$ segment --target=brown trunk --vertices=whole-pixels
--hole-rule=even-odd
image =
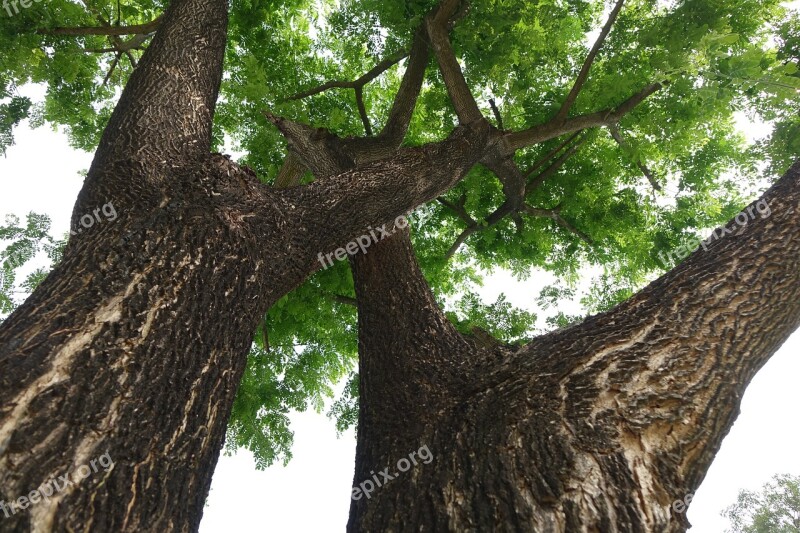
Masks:
[[[0,519],[0,528],[15,531],[189,531],[197,529],[231,405],[255,327],[270,305],[321,266],[317,258],[451,189],[478,160],[507,162],[514,149],[587,127],[612,124],[661,85],[654,84],[615,108],[510,134],[491,128],[465,93],[451,48],[442,41],[443,26],[459,2],[446,0],[426,27],[462,123],[444,142],[400,150],[429,56],[423,30],[416,35],[407,71],[385,129],[373,139],[345,140],[274,117],[296,158],[281,180],[289,183],[303,165],[319,178],[313,184],[281,190],[268,188],[222,156],[209,155],[211,124],[222,72],[227,14],[224,0],[174,0],[160,23],[158,32],[133,75],[105,131],[73,216],[73,231],[82,217],[111,202],[120,217],[80,232],[68,245],[63,261],[27,302],[0,326],[0,514],[14,501],[21,505]],[[356,474],[357,485],[406,459],[419,463],[353,505],[349,528],[353,531],[427,530],[624,531],[681,530],[683,517],[669,517],[669,503],[697,487],[732,420],[745,384],[798,324],[800,312],[798,184],[799,164],[769,194],[773,216],[752,222],[740,236],[729,235],[614,310],[515,350],[458,334],[438,310],[414,261],[407,234],[374,246],[354,263],[359,305],[362,408]],[[23,498],[63,475],[76,482],[31,505]],[[516,170],[505,177],[504,193],[523,194]],[[510,197],[507,205],[519,209],[522,198]]]
[[[387,159],[366,158],[362,165],[306,186],[278,190],[267,187],[223,156],[208,155],[213,114],[222,68],[228,6],[221,0],[175,0],[170,6],[153,41],[125,89],[105,131],[73,215],[74,238],[68,244],[63,260],[29,299],[0,326],[0,516],[2,531],[196,531],[238,383],[256,326],[271,305],[321,266],[317,258],[448,190],[474,165],[490,131],[482,124],[457,129],[446,141],[419,148],[393,150]],[[110,202],[120,217],[82,230],[77,222]],[[88,468],[98,471],[54,493],[50,480],[77,480]],[[40,488],[49,498],[31,503],[27,499]],[[97,469],[98,457],[115,462],[112,469]]]
[[[735,228],[621,305],[573,327],[543,336],[516,350],[458,335],[437,309],[417,266],[406,235],[384,241],[353,262],[359,305],[361,412],[349,531],[478,531],[617,532],[686,531],[686,515],[670,511],[673,502],[696,490],[737,414],[740,400],[751,378],[800,323],[800,162],[763,197],[772,213],[762,219],[765,208],[745,210],[746,226],[732,221],[726,227]],[[428,450],[433,458],[428,464],[418,458]]]

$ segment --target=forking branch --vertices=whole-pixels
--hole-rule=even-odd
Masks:
[[[463,125],[482,123],[492,130],[480,161],[502,181],[505,201],[481,223],[474,220],[463,207],[441,198],[439,202],[455,213],[467,225],[446,254],[451,258],[461,245],[473,234],[496,225],[507,216],[512,216],[519,228],[523,223],[519,213],[544,217],[544,213],[561,226],[588,243],[592,240],[564,220],[556,210],[540,210],[526,205],[525,198],[562,167],[588,139],[580,133],[586,129],[613,125],[648,97],[665,86],[667,82],[650,84],[615,107],[588,114],[567,118],[570,109],[585,83],[592,65],[622,8],[623,0],[617,2],[595,44],[589,53],[564,105],[557,116],[547,122],[522,131],[503,131],[502,118],[495,102],[489,102],[500,130],[492,127],[482,113],[470,89],[454,51],[449,35],[453,19],[463,15],[466,3],[459,0],[444,0],[426,19],[416,36],[409,56],[409,64],[386,126],[379,136],[351,139],[339,139],[334,136],[318,146],[338,150],[356,165],[388,157],[404,136],[420,90],[428,56],[428,40],[434,52],[443,81],[459,121]],[[526,172],[521,171],[513,158],[516,150],[564,136],[570,136]],[[354,82],[335,81],[291,97],[296,98],[318,93],[334,86],[357,89],[357,100],[365,82],[376,78],[395,57],[385,60]],[[363,119],[364,113],[362,100],[358,105]],[[371,133],[369,123],[364,123],[367,134]],[[311,135],[314,130],[308,127],[306,134]],[[403,96],[404,91],[410,93],[411,97]],[[392,142],[386,141],[391,132]]]
[[[372,136],[372,129],[364,101],[363,94],[364,87],[383,73],[409,55],[408,51],[403,51],[392,55],[379,63],[364,75],[357,79],[352,81],[332,80],[312,89],[298,93],[287,98],[286,101],[298,100],[313,96],[334,88],[353,89],[355,93],[358,107],[362,122],[367,136]]]

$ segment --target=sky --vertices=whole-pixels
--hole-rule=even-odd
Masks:
[[[307,412],[291,415],[295,440],[292,460],[288,466],[275,465],[263,471],[256,471],[250,452],[243,451],[231,457],[220,456],[200,529],[200,533],[299,532],[341,532],[347,523],[354,466],[355,438],[352,430],[337,438],[333,421],[322,414]],[[719,512],[734,502],[739,489],[756,489],[777,473],[800,475],[800,427],[797,422],[797,408],[800,404],[800,388],[796,385],[800,371],[800,334],[798,330],[753,379],[742,401],[741,414],[727,437],[687,512],[694,533],[723,533],[726,523]],[[25,121],[15,132],[16,143],[0,161],[0,221],[10,212],[22,217],[30,211],[48,214],[53,222],[53,236],[67,232],[72,208],[83,180],[78,172],[89,168],[91,154],[71,149],[64,134],[45,127],[32,131]],[[519,282],[504,274],[497,274],[480,292],[487,301],[494,301],[502,291],[513,305],[541,313],[535,304],[541,286],[552,281],[546,274],[532,276],[529,282]],[[26,86],[21,92],[36,99],[41,98],[41,89]],[[764,132],[743,123],[750,139]]]

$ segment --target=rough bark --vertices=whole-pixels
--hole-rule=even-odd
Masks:
[[[354,277],[358,294],[361,383],[361,407],[354,487],[367,480],[384,482],[367,499],[361,491],[353,495],[348,531],[404,531],[681,532],[689,526],[684,514],[671,512],[671,504],[697,489],[738,412],[741,397],[749,381],[800,323],[800,161],[764,195],[772,214],[765,218],[750,208],[745,227],[733,220],[725,227],[733,229],[622,304],[573,327],[547,334],[518,349],[482,344],[456,333],[436,306],[415,262],[406,235],[382,242],[354,260]],[[398,472],[397,462],[426,445],[435,459],[429,464],[419,463],[407,472]],[[388,466],[392,480],[376,474]]]
[[[0,328],[0,499],[8,502],[108,451],[117,464],[109,477],[87,479],[73,492],[66,492],[3,525],[39,531],[77,529],[89,524],[96,531],[195,530],[254,328],[271,304],[318,268],[317,253],[329,251],[435,197],[454,184],[475,161],[470,143],[459,134],[439,145],[398,151],[397,157],[305,186],[279,191],[268,189],[222,156],[211,157],[193,167],[173,170],[156,190],[136,196],[138,183],[112,197],[121,217],[79,234],[69,245],[63,261],[32,296]],[[119,165],[100,174],[122,176],[126,167]]]
[[[73,237],[62,261],[29,300],[0,326],[0,501],[10,502],[106,453],[116,464],[0,522],[12,531],[191,531],[197,528],[230,408],[256,325],[270,305],[319,267],[318,257],[442,194],[456,184],[475,163],[490,155],[507,179],[508,204],[520,208],[525,186],[517,171],[503,169],[516,149],[591,127],[610,125],[663,85],[655,83],[611,110],[554,121],[519,132],[501,132],[489,125],[470,94],[445,33],[460,6],[458,0],[444,0],[415,36],[402,86],[384,130],[374,138],[345,140],[274,117],[295,152],[280,181],[290,185],[304,166],[317,175],[314,184],[270,189],[224,157],[208,154],[226,36],[227,6],[223,0],[177,0],[170,5],[108,124],[73,214]],[[732,418],[744,385],[798,323],[798,166],[770,194],[774,216],[751,224],[742,235],[726,237],[615,310],[517,349],[458,334],[435,306],[404,234],[375,246],[355,263],[361,341],[362,403],[356,482],[426,444],[435,456],[353,506],[349,528],[355,531],[411,530],[678,531],[684,525],[667,515],[668,503],[697,486]],[[400,149],[428,63],[430,41],[462,124],[445,141],[420,147]],[[79,218],[112,201],[120,217],[80,232]]]
[[[257,323],[271,305],[318,268],[317,254],[333,250],[448,190],[473,166],[492,131],[483,123],[457,129],[446,141],[418,148],[392,149],[390,157],[360,165],[309,185],[282,190],[270,189],[223,156],[209,154],[211,123],[222,69],[227,7],[222,0],[178,0],[169,7],[153,41],[125,89],[105,132],[73,213],[73,237],[62,261],[30,298],[0,326],[0,502],[11,503],[61,475],[70,475],[105,453],[116,463],[111,471],[94,474],[46,500],[0,518],[0,528],[12,531],[196,531],[232,402]],[[120,217],[83,230],[78,220],[111,202]]]

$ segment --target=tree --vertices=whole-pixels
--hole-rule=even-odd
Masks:
[[[0,328],[0,499],[11,502],[56,475],[73,471],[106,451],[115,461],[113,469],[75,484],[3,522],[10,529],[195,530],[227,428],[231,445],[252,447],[265,463],[287,455],[286,408],[317,404],[330,383],[345,373],[356,345],[360,370],[348,392],[359,401],[355,484],[392,479],[367,497],[354,495],[349,531],[415,530],[684,531],[687,522],[669,513],[672,501],[697,488],[737,411],[746,384],[800,322],[799,163],[795,163],[798,90],[797,24],[776,1],[686,2],[670,8],[648,1],[586,2],[420,2],[262,3],[213,0],[175,0],[163,11],[158,3],[64,5],[63,12],[37,4],[3,21],[3,84],[12,101],[17,86],[32,80],[49,84],[43,109],[17,102],[8,130],[24,116],[69,126],[75,146],[98,147],[73,213],[72,232],[59,264]],[[603,268],[603,276],[586,303],[598,315],[530,340],[523,338],[532,318],[498,302],[487,310],[467,290],[487,267],[506,267],[520,275],[539,265],[572,280],[583,263]],[[748,151],[733,127],[733,110],[754,112],[776,124],[772,142]],[[682,263],[634,295],[633,291],[664,268],[658,257],[684,258],[691,238],[724,223]],[[745,210],[746,185],[756,184],[758,162],[785,175]],[[395,477],[384,467],[425,449],[434,457]],[[238,163],[213,152],[228,136],[248,154]],[[119,219],[85,228],[81,221],[111,203]],[[410,232],[401,217],[422,206],[424,222]],[[583,40],[602,18],[600,33],[589,48]],[[570,288],[553,287],[542,296],[556,300]],[[343,262],[327,269],[333,258],[350,257],[352,280]],[[657,191],[679,189],[671,206]],[[447,311],[445,303],[466,288],[467,295]],[[285,137],[288,155],[280,161],[278,135]],[[357,304],[357,343],[350,327]],[[345,402],[343,422],[353,419]]]
[[[775,475],[771,483],[766,483],[759,492],[741,490],[736,501],[721,514],[730,520],[732,533],[790,533],[800,531],[800,477],[788,475]]]

